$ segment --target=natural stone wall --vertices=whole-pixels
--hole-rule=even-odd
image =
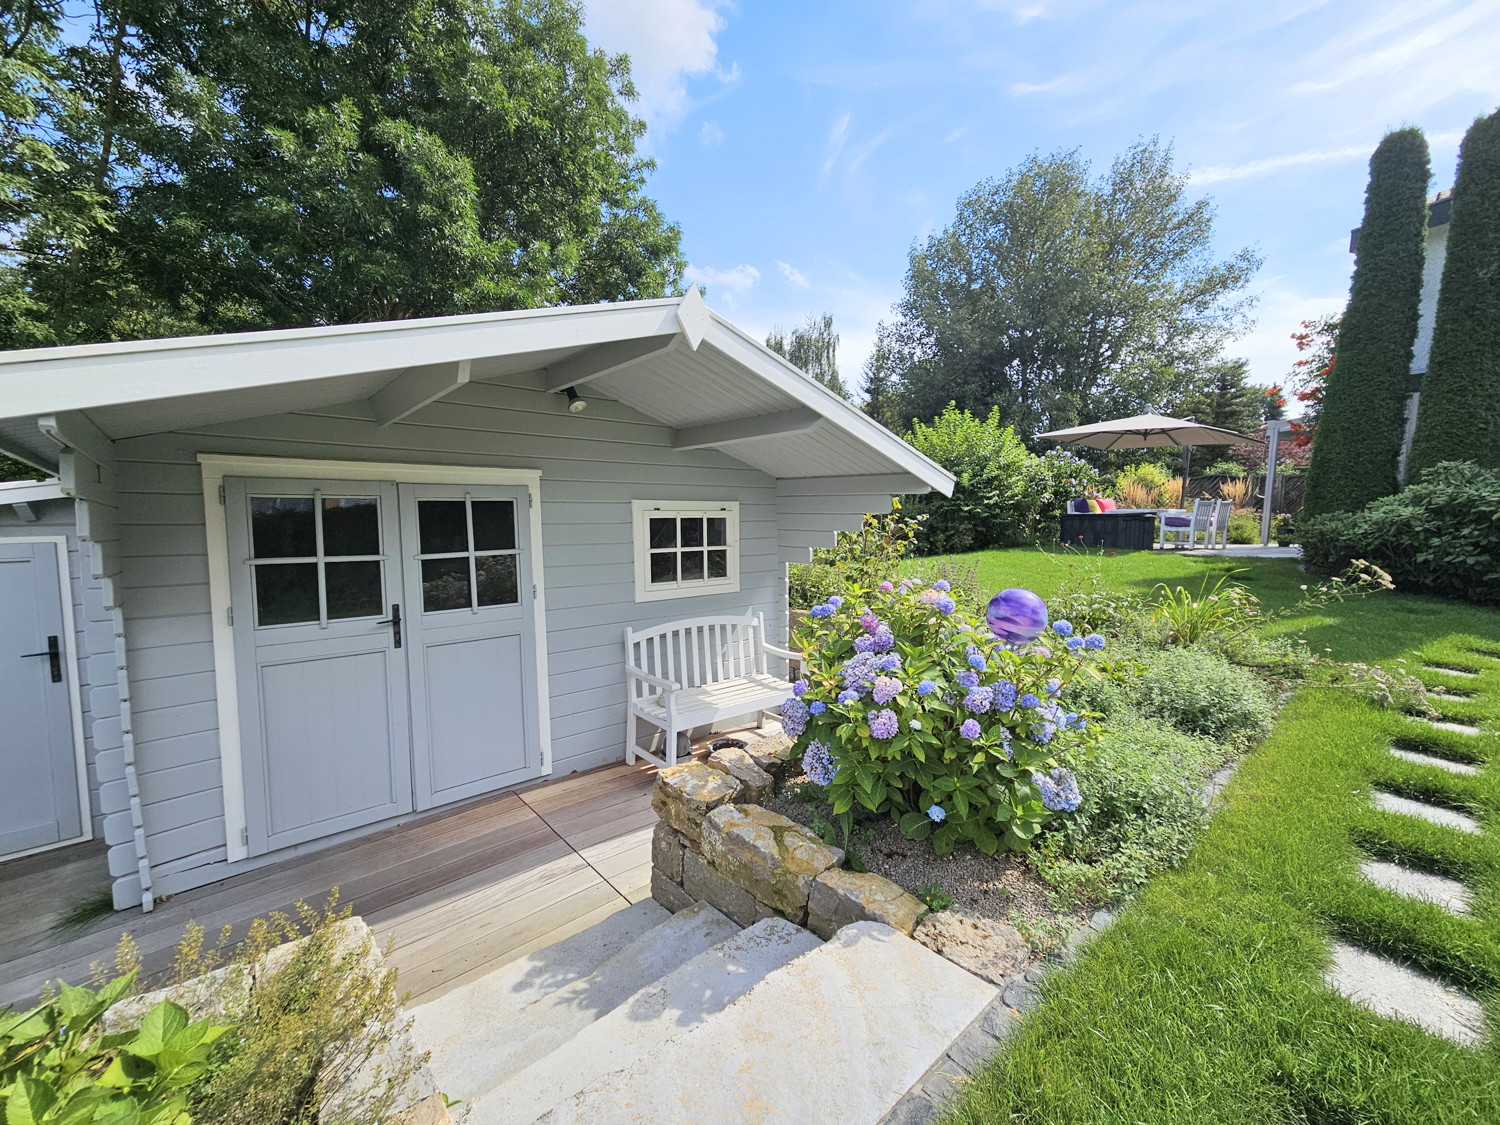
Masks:
[[[792,770],[790,740],[776,728],[736,735],[733,741],[744,745],[718,748],[704,761],[691,761],[660,772],[651,799],[659,820],[652,842],[652,892],[656,902],[675,912],[702,900],[744,927],[771,916],[781,916],[827,939],[843,926],[860,921],[882,922],[911,935],[924,909],[921,902],[893,882],[877,875],[844,871],[845,852],[825,843],[807,828],[759,805]]]

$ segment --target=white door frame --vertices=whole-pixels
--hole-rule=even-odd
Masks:
[[[53,546],[57,566],[62,617],[62,640],[69,705],[82,831],[79,836],[5,855],[1,859],[10,860],[93,839],[79,678],[72,584],[69,568],[69,542],[67,536],[4,536],[0,541],[7,543],[47,543]]]
[[[324,460],[202,453],[197,455],[202,473],[217,707],[227,855],[229,862],[249,858],[237,681],[231,612],[232,598],[223,482],[226,475],[408,483],[521,485],[528,489],[531,538],[531,580],[535,588],[533,603],[535,642],[533,655],[536,683],[535,704],[541,755],[541,776],[552,773],[540,494],[541,470],[422,464]]]

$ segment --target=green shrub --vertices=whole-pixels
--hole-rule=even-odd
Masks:
[[[100,1023],[106,1011],[132,988],[136,974],[119,976],[98,991],[62,984],[57,998],[22,1014],[0,1009],[0,1114],[8,1125],[63,1125],[95,1122],[128,1125],[186,1125],[191,1087],[208,1073],[214,1043],[229,1029],[225,1024],[207,1021],[192,1022],[183,1007],[165,999],[145,1013],[138,1026],[105,1035]]]
[[[1155,875],[1181,862],[1191,849],[1207,817],[1201,792],[1209,777],[1225,760],[1222,749],[1209,741],[1154,724],[1134,723],[1106,731],[1088,758],[1071,764],[1086,795],[1076,815],[1058,833],[1049,833],[1034,854],[1033,864],[1051,885],[1061,904],[1073,909],[1130,894]]]
[[[790,609],[807,609],[826,600],[831,595],[836,594],[844,588],[844,581],[839,570],[828,563],[790,563],[788,575],[788,603]]]
[[[1419,482],[1392,496],[1380,498],[1359,512],[1323,515],[1303,521],[1300,538],[1306,566],[1322,573],[1334,573],[1354,560],[1367,560],[1388,572],[1400,589],[1488,603],[1500,603],[1500,471],[1463,462],[1444,462],[1424,471]]]
[[[1232,513],[1228,528],[1228,542],[1236,544],[1254,544],[1260,542],[1260,516],[1254,512],[1247,510],[1237,510]]]
[[[1185,732],[1221,739],[1243,739],[1268,732],[1274,715],[1273,702],[1266,688],[1250,673],[1215,653],[1198,648],[1169,648],[1145,657],[1143,671],[1132,687],[1141,712],[1161,717]]]
[[[807,654],[805,676],[782,707],[782,726],[796,741],[808,778],[827,789],[827,799],[849,833],[856,804],[873,813],[890,816],[909,838],[932,839],[934,850],[945,855],[963,841],[990,855],[1001,848],[1023,852],[1042,826],[1078,805],[1072,776],[1060,768],[1058,753],[1079,754],[1095,733],[1065,706],[1071,681],[1102,642],[1065,644],[1061,636],[1018,650],[1001,646],[983,625],[976,626],[956,605],[942,583],[922,591],[905,579],[899,588],[857,590],[814,608],[794,632],[793,645]]]

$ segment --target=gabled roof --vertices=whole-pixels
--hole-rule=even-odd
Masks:
[[[466,382],[535,371],[540,389],[562,393],[569,387],[616,400],[673,429],[679,448],[716,448],[777,478],[894,475],[910,477],[915,488],[951,493],[953,476],[758,341],[708,309],[696,289],[680,298],[288,330],[0,352],[0,450],[51,470],[57,455],[40,428],[49,416],[78,411],[112,440],[368,399],[377,422],[396,422]]]

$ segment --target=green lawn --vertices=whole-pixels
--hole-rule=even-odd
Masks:
[[[1481,673],[1476,680],[1423,672],[1424,679],[1476,692],[1470,699],[1440,703],[1446,714],[1485,726],[1480,737],[1445,732],[1398,713],[1378,710],[1338,688],[1308,687],[1291,700],[1271,736],[1246,759],[1225,794],[1225,803],[1186,865],[1156,880],[1070,968],[1047,979],[1043,1006],[968,1090],[949,1121],[1059,1123],[1395,1123],[1500,1122],[1500,769],[1464,777],[1398,760],[1386,752],[1394,740],[1478,764],[1500,761],[1500,694],[1500,612],[1397,593],[1339,604],[1281,629],[1304,626],[1310,643],[1347,660],[1457,663]],[[1403,1023],[1378,1018],[1332,994],[1319,980],[1334,936],[1409,962],[1465,988],[1485,1003],[1492,1031],[1486,1047],[1460,1048]],[[1474,914],[1462,919],[1375,888],[1356,877],[1357,863],[1368,854],[1460,878],[1475,891]],[[1147,590],[1158,581],[1196,585],[1226,562],[1141,553],[1096,560],[1115,587]],[[1055,589],[1068,560],[1032,550],[973,555],[983,590],[1023,584],[1046,596]],[[1467,835],[1370,808],[1373,786],[1467,811],[1487,827],[1483,836]],[[1267,606],[1293,604],[1306,578],[1287,560],[1235,560]]]

